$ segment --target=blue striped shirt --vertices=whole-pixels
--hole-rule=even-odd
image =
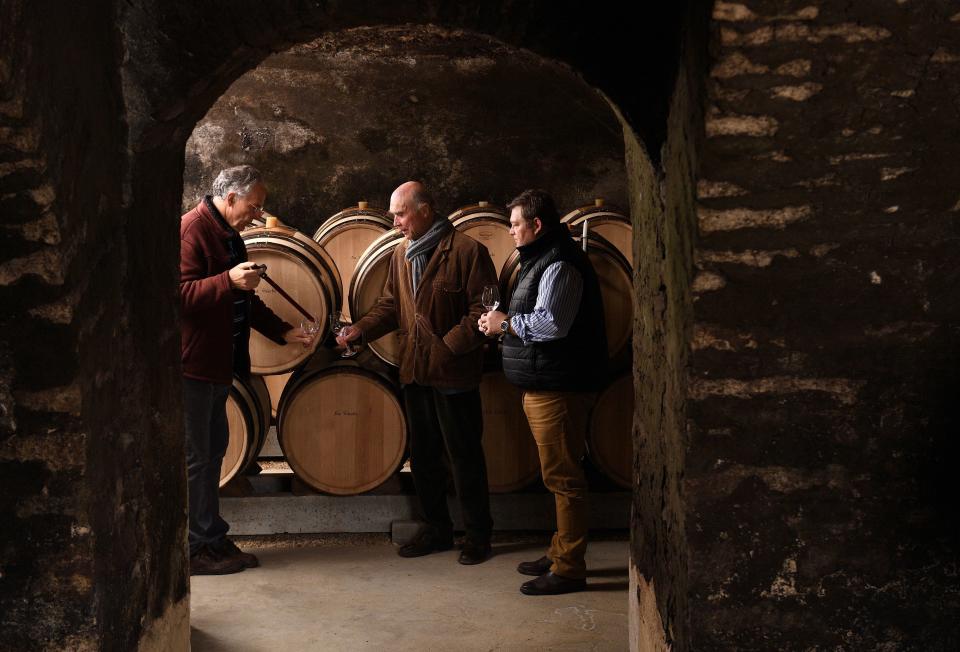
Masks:
[[[532,342],[545,342],[563,338],[567,335],[576,316],[582,296],[583,286],[582,276],[574,266],[565,262],[556,262],[547,267],[540,278],[536,304],[532,313],[514,315],[510,317],[511,328],[525,345]]]

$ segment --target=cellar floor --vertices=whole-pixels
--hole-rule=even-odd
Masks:
[[[560,596],[522,596],[519,585],[528,578],[515,572],[517,563],[542,556],[549,536],[506,533],[495,536],[493,558],[477,566],[459,565],[457,549],[414,559],[401,559],[385,534],[282,537],[237,540],[241,547],[259,555],[261,566],[235,575],[191,577],[191,639],[194,652],[321,651],[326,652],[367,650],[416,651],[623,650],[627,648],[627,571],[629,548],[625,532],[612,535],[617,540],[591,541],[588,553],[588,591]]]

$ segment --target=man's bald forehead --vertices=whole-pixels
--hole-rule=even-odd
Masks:
[[[391,197],[391,203],[396,203],[404,205],[408,205],[413,209],[418,209],[422,206],[427,205],[432,214],[434,207],[433,198],[422,183],[418,181],[409,181],[398,186]]]
[[[426,192],[423,184],[417,181],[407,181],[399,186],[394,192],[394,194],[398,194],[403,196],[408,197],[414,194]]]

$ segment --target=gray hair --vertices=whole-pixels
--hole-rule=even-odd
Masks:
[[[241,165],[224,169],[218,175],[212,185],[212,195],[217,197],[224,198],[231,192],[243,197],[248,194],[253,186],[261,181],[261,173],[251,165]]]

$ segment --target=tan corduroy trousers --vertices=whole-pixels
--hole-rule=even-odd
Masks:
[[[587,502],[587,486],[581,463],[584,454],[588,414],[597,394],[549,391],[523,391],[523,408],[538,449],[543,481],[547,489],[555,495],[557,530],[554,534],[547,555],[553,562],[551,572],[567,578],[582,579],[586,576],[585,554],[587,546],[588,519]]]

